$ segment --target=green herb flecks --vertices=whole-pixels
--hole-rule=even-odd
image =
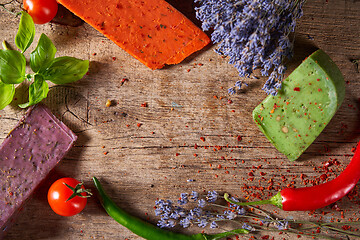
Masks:
[[[23,53],[32,45],[35,34],[35,26],[33,21],[29,14],[23,11],[21,17],[18,31],[15,40],[15,45],[21,51],[12,50],[4,40],[2,44],[3,49],[0,52],[0,110],[6,107],[13,99],[15,92],[15,85],[21,83],[26,79],[31,82],[29,89],[29,102],[19,105],[22,109],[38,103],[48,96],[49,87],[47,81],[57,84],[66,84],[74,82],[82,78],[87,73],[89,66],[89,61],[66,56],[60,57],[55,57],[57,49],[49,38],[45,34],[41,34],[40,38],[34,51],[30,53],[30,67],[33,72],[32,74],[26,73],[26,59]]]

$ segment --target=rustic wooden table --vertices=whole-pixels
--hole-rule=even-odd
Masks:
[[[48,187],[58,178],[68,176],[83,180],[86,186],[93,188],[91,176],[97,176],[118,205],[135,215],[154,223],[158,220],[154,213],[154,203],[157,198],[177,200],[180,193],[195,191],[203,193],[212,190],[232,193],[243,199],[267,198],[286,186],[303,186],[305,180],[323,182],[325,171],[323,167],[325,162],[336,159],[340,164],[331,166],[327,178],[332,180],[350,161],[352,154],[351,150],[360,138],[360,73],[350,59],[360,59],[360,0],[311,0],[304,5],[304,15],[298,23],[295,44],[295,55],[289,66],[288,74],[308,55],[316,48],[321,48],[331,56],[343,73],[346,83],[346,97],[341,107],[324,131],[297,162],[290,162],[269,143],[252,120],[251,111],[267,96],[261,89],[266,78],[242,80],[250,85],[237,95],[228,95],[227,90],[239,79],[237,70],[213,51],[216,46],[210,46],[191,56],[180,64],[155,71],[150,70],[91,27],[85,23],[75,27],[53,24],[36,26],[36,41],[42,33],[46,33],[56,46],[59,56],[67,55],[90,60],[90,72],[82,80],[70,85],[52,87],[44,103],[79,136],[74,147],[39,188],[27,204],[5,239],[141,239],[117,223],[104,212],[96,197],[90,198],[87,206],[81,214],[69,218],[56,215],[49,207],[46,196]],[[360,218],[358,184],[352,198],[346,197],[335,205],[312,212],[285,212],[268,205],[262,208],[282,218],[290,217],[315,221],[339,220],[344,221]],[[25,99],[22,93],[26,87],[19,86],[17,100],[0,112],[0,139],[4,139],[25,112],[16,105]],[[19,19],[0,9],[0,39],[13,44]],[[192,1],[174,1],[170,2],[195,22]],[[296,235],[284,233],[267,232],[254,235],[258,240],[267,235],[276,239],[294,239]],[[187,230],[176,229],[187,233],[201,231],[195,227]],[[273,189],[267,190],[271,178],[274,184]],[[106,100],[112,100],[112,106],[106,107]],[[301,173],[306,176],[304,181],[300,177]]]

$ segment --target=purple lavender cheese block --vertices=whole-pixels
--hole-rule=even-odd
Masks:
[[[4,236],[6,231],[12,224],[20,209],[36,188],[48,174],[67,153],[71,148],[78,137],[64,124],[53,115],[48,108],[43,105],[37,105],[30,108],[22,119],[8,135],[0,147],[0,181],[1,185],[0,194],[0,239]]]

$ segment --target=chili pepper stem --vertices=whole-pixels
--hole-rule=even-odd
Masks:
[[[282,209],[282,199],[281,192],[278,193],[269,199],[257,201],[249,202],[239,202],[231,200],[228,193],[225,193],[224,195],[224,199],[228,202],[237,205],[241,206],[258,205],[271,204]]]

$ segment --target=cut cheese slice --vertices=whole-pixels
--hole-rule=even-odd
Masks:
[[[321,50],[317,50],[297,67],[283,82],[281,89],[276,96],[269,95],[266,99],[255,108],[253,112],[253,118],[261,130],[280,152],[286,155],[289,160],[296,160],[310,145],[322,131],[332,118],[343,101],[345,93],[345,85],[343,77],[339,69],[326,53]]]
[[[169,4],[162,0],[101,0],[59,0],[58,2],[103,34],[148,67],[152,69],[157,69],[161,68],[166,64],[175,64],[179,63],[189,55],[201,49],[211,41],[208,36],[188,19]]]
[[[1,240],[5,233],[13,223],[21,208],[37,187],[49,173],[71,148],[77,138],[75,134],[64,124],[60,121],[43,105],[37,105],[30,108],[24,117],[9,134],[0,147],[0,181],[1,185],[0,192],[0,238]]]

